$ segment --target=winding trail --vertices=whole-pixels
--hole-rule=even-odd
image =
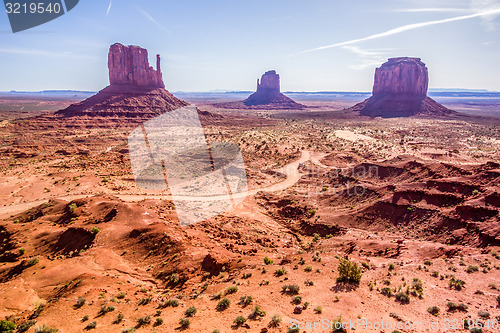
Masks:
[[[176,196],[174,200],[186,201],[205,201],[224,200],[237,199],[241,199],[247,196],[252,196],[261,191],[268,192],[275,192],[284,190],[296,184],[299,180],[301,175],[298,169],[299,165],[312,159],[318,161],[327,154],[307,151],[302,151],[300,157],[296,160],[274,171],[285,174],[286,178],[282,181],[274,184],[240,193],[233,193],[230,197],[229,195],[213,196],[200,196],[196,197],[188,196]],[[48,201],[49,199],[43,199],[19,204],[0,207],[0,218],[5,218],[22,212]],[[110,194],[126,202],[137,202],[146,199],[150,199],[173,200],[172,195],[146,195],[124,194]],[[74,200],[93,196],[93,194],[79,194],[56,197],[51,199]]]

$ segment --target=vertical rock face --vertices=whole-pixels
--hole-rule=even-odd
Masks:
[[[303,109],[304,105],[297,103],[280,92],[280,77],[275,70],[271,70],[264,73],[261,77],[260,82],[257,78],[257,90],[245,100],[243,102],[244,106],[251,107],[266,106],[266,108],[277,109]]]
[[[110,46],[108,57],[109,78],[111,86],[118,85],[124,85],[148,88],[165,88],[160,67],[160,58],[157,54],[157,59],[156,70],[149,65],[147,50],[137,46],[127,46],[117,43]]]
[[[275,70],[271,70],[262,75],[260,82],[260,84],[258,79],[257,82],[257,92],[267,90],[280,92],[280,79],[279,74],[277,74]]]
[[[165,89],[160,66],[160,55],[156,56],[156,70],[149,65],[147,50],[137,46],[126,46],[118,43],[110,46],[108,56],[108,64],[110,85],[102,89],[99,93],[56,113],[65,117],[99,117],[114,118],[120,120],[126,119],[128,122],[141,121],[152,118],[166,112],[188,105],[188,103],[177,98]],[[99,122],[94,122],[97,127]]]
[[[393,94],[424,97],[427,95],[428,83],[428,70],[424,63],[418,58],[400,57],[402,58],[391,58],[379,68],[376,69],[373,90],[373,96],[382,95]]]
[[[429,79],[427,66],[418,58],[400,57],[398,58],[391,58],[379,68],[376,69],[372,97],[354,106],[352,110],[359,111],[361,115],[373,117],[382,117],[386,118],[395,117],[404,117],[416,115],[435,116],[447,116],[455,114],[456,112],[448,109],[427,96],[428,85]]]

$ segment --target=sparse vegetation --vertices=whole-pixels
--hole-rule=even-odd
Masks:
[[[252,303],[253,299],[252,296],[243,296],[241,297],[240,298],[240,304],[244,305],[242,306],[247,306]]]
[[[182,329],[186,329],[190,326],[190,322],[189,318],[182,318],[179,320],[179,324]]]
[[[395,297],[396,300],[403,304],[409,304],[410,302],[410,296],[408,294],[401,292],[400,292],[396,294]]]
[[[8,333],[13,332],[16,328],[17,327],[15,323],[5,320],[0,320],[0,333]]]
[[[234,321],[235,326],[238,327],[242,326],[244,323],[245,325],[245,323],[247,319],[245,317],[241,316],[237,316]]]
[[[226,309],[230,306],[230,300],[228,298],[224,298],[218,302],[217,305],[217,310],[222,311]]]
[[[59,330],[54,328],[52,328],[44,324],[41,326],[39,326],[35,327],[35,333],[54,333],[59,332]]]
[[[339,276],[337,280],[341,282],[347,282],[357,284],[359,284],[362,276],[362,271],[355,262],[354,264],[345,258],[341,258],[338,268]]]
[[[438,315],[440,310],[439,307],[435,306],[434,306],[427,308],[427,312],[428,312],[433,315],[436,316]]]
[[[276,314],[274,315],[273,315],[269,324],[269,326],[274,327],[278,327],[282,320],[282,317]]]
[[[81,308],[86,302],[86,299],[82,297],[78,297],[77,301],[74,306],[74,308],[79,309],[77,308]]]
[[[192,306],[190,307],[188,307],[185,312],[185,316],[187,317],[191,317],[195,315],[197,311],[196,307]]]
[[[286,270],[283,268],[279,268],[275,270],[274,275],[278,277],[282,276],[286,274]]]
[[[226,287],[225,293],[226,295],[231,294],[233,294],[237,292],[238,290],[239,289],[235,286],[231,286],[227,288]]]

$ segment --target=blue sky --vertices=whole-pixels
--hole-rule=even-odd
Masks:
[[[170,91],[207,91],[216,89],[239,90],[254,90],[256,79],[267,70],[276,69],[281,77],[282,90],[305,91],[371,91],[374,69],[390,57],[403,56],[421,57],[430,70],[430,88],[463,88],[500,90],[500,0],[313,0],[309,1],[281,0],[198,1],[142,0],[80,0],[79,5],[62,17],[41,26],[15,34],[11,32],[6,12],[0,13],[0,91],[58,89],[99,90],[108,84],[107,53],[110,43],[136,44],[148,49],[151,64],[156,53],[162,55],[162,69],[166,86]]]

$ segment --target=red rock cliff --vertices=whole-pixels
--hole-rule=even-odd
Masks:
[[[424,97],[427,95],[428,83],[428,70],[424,63],[418,58],[401,57],[399,58],[391,58],[379,68],[376,69],[373,90],[373,96],[392,94],[412,96],[419,96]]]
[[[275,70],[265,72],[261,77],[260,84],[258,79],[257,81],[257,93],[261,90],[269,90],[280,91],[280,79],[279,74],[277,74]]]
[[[119,43],[117,43],[110,46],[108,57],[109,78],[111,86],[118,85],[124,85],[148,88],[165,88],[160,67],[160,58],[157,54],[157,59],[156,70],[149,65],[147,50],[137,46],[125,46]]]

